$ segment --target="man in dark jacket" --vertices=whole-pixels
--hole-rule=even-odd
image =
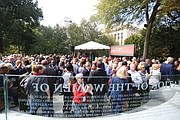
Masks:
[[[106,92],[107,92],[107,88],[108,80],[106,73],[102,68],[102,61],[98,61],[97,64],[97,70],[91,72],[88,79],[88,83],[91,84],[92,84],[93,88],[93,111],[95,116],[98,115],[100,115],[101,116],[103,112],[104,97]]]
[[[44,71],[43,74],[48,76],[47,77],[47,78],[50,91],[50,99],[49,108],[50,108],[52,112],[52,117],[54,112],[53,107],[53,93],[55,89],[54,85],[56,82],[56,77],[52,77],[55,76],[55,73],[53,69],[49,67],[48,62],[47,60],[42,60],[41,63],[45,68],[44,67]]]
[[[165,82],[167,81],[167,83],[169,79],[170,81],[168,82],[173,81],[174,81],[174,75],[173,77],[174,73],[173,58],[172,57],[168,57],[166,61],[163,63],[162,64],[160,68],[161,75],[162,75],[161,79],[164,83]]]
[[[85,83],[87,83],[87,80],[90,73],[91,67],[91,66],[90,62],[86,62],[85,67],[84,71],[83,69],[84,82]]]

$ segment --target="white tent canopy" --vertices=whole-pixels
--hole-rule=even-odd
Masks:
[[[110,47],[96,42],[92,41],[86,43],[76,46],[75,45],[75,50],[97,50],[110,49]]]

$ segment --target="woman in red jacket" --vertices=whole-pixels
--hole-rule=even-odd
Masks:
[[[92,87],[89,85],[85,85],[84,83],[83,74],[81,73],[77,74],[76,73],[75,79],[76,77],[77,81],[73,86],[73,102],[74,116],[76,117],[80,117],[80,116],[84,117],[87,116],[87,100],[86,96],[89,94],[92,94]]]

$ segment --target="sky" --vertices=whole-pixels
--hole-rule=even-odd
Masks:
[[[95,6],[98,2],[98,0],[38,0],[38,4],[41,9],[42,9],[44,18],[42,19],[45,19],[41,21],[42,26],[43,25],[48,26],[48,25],[53,26],[57,24],[63,24],[63,22],[65,18],[69,18],[74,22],[78,24],[79,24],[82,18],[89,19],[89,17],[97,12],[95,9]]]

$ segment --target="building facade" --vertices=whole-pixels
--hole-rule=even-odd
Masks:
[[[124,45],[124,40],[130,36],[134,34],[136,34],[140,32],[140,29],[131,25],[128,24],[124,25],[115,27],[112,29],[111,29],[109,34],[116,38],[116,42],[120,43],[118,44],[120,45]]]

